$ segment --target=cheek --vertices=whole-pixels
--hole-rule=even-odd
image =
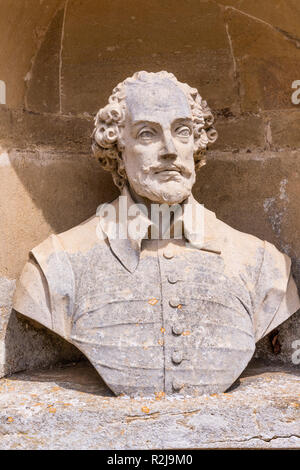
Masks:
[[[158,153],[155,144],[151,145],[135,145],[130,148],[127,147],[123,154],[123,158],[126,169],[133,171],[139,171],[142,167],[147,166],[153,163]]]
[[[126,170],[136,167],[139,163],[139,156],[137,151],[134,145],[132,145],[126,144],[124,151],[122,152],[122,156],[125,166]]]
[[[181,154],[182,159],[186,161],[187,162],[191,161],[191,163],[194,159],[194,143],[193,141],[189,141],[191,142],[185,144],[181,143],[179,145],[178,152],[180,156]]]

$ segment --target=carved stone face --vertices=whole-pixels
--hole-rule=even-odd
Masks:
[[[190,195],[195,179],[194,157],[193,159],[194,145],[192,115],[189,103],[184,93],[178,86],[168,79],[154,79],[153,82],[140,83],[136,82],[126,85],[126,118],[122,141],[123,147],[122,156],[130,186],[134,189],[135,193],[154,202],[172,204],[180,203]]]

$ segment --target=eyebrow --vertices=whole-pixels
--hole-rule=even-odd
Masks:
[[[149,119],[139,119],[135,121],[131,121],[134,126],[139,126],[137,125],[141,124],[160,125],[160,122],[148,120]],[[180,117],[173,120],[175,121],[172,121],[172,124],[178,122],[183,122],[181,121],[192,123],[192,118],[188,116],[182,116],[184,117]]]

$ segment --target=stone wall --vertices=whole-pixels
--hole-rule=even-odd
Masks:
[[[299,35],[300,7],[298,0],[165,0],[24,0],[0,0],[0,80],[6,84],[6,104],[0,105],[0,375],[20,370],[78,358],[80,353],[57,336],[11,312],[11,300],[16,280],[27,258],[29,250],[53,232],[64,231],[91,216],[101,202],[113,199],[117,194],[109,174],[103,172],[90,154],[90,136],[93,125],[93,116],[99,107],[105,104],[112,88],[123,79],[138,70],[174,72],[178,79],[198,88],[213,110],[220,139],[209,152],[207,164],[199,173],[194,193],[196,197],[223,220],[238,229],[268,240],[294,259],[294,271],[300,285],[300,217],[298,207],[300,188],[300,107],[291,102],[292,83],[300,78],[300,39]],[[292,341],[300,338],[299,313],[280,328],[281,353],[275,354],[268,338],[259,343],[257,354],[273,360],[291,362]]]

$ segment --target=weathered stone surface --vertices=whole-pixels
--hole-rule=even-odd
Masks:
[[[298,198],[300,187],[299,151],[261,152],[255,150],[250,152],[232,153],[217,153],[212,150],[207,159],[207,164],[197,173],[197,181],[194,188],[194,193],[198,200],[205,205],[208,209],[213,210],[220,219],[237,229],[252,234],[276,244],[278,248],[287,253],[293,258],[298,258],[300,254],[300,244],[298,234],[300,230],[298,211]]]
[[[61,87],[60,72],[60,55],[62,31],[64,19],[64,9],[62,8],[55,15],[46,33],[43,41],[34,61],[31,73],[31,79],[28,83],[28,87],[25,99],[26,107],[32,110],[56,113],[60,111],[61,95],[63,91]]]
[[[242,111],[256,112],[260,110],[268,110],[293,107],[291,100],[291,88],[293,81],[297,79],[300,73],[300,57],[299,40],[289,40],[288,36],[263,21],[256,21],[253,17],[241,14],[238,10],[229,9],[223,14],[228,25],[228,33],[232,44],[232,48],[239,85]]]
[[[40,371],[20,373],[0,381],[0,449],[130,449],[231,448],[300,448],[300,433],[299,370],[262,365],[248,368],[242,377],[228,393],[181,400],[162,397],[155,399],[131,399],[113,397],[95,372],[87,363],[81,363],[75,366],[58,368],[47,371]]]
[[[275,150],[287,148],[288,147],[292,149],[300,149],[300,109],[295,106],[294,110],[275,112],[268,114],[266,119],[268,120],[270,128],[270,140],[271,148]]]
[[[215,126],[218,131],[218,139],[212,148],[212,152],[217,150],[222,151],[244,151],[251,150],[262,151],[266,146],[266,126],[263,118],[257,115],[251,115],[235,116],[231,115],[229,109],[223,109],[223,116],[217,116]]]
[[[83,3],[77,0],[70,0],[66,12],[65,31],[62,56],[63,60],[62,74],[63,86],[62,108],[64,112],[81,113],[85,111],[95,113],[100,103],[104,103],[115,85],[138,70],[158,71],[167,70],[175,74],[178,79],[198,88],[213,109],[227,107],[238,109],[238,97],[236,84],[233,75],[233,64],[225,26],[220,9],[215,2],[192,0],[187,4],[176,2],[176,10],[172,0],[144,2],[142,6],[134,0],[130,0],[125,3],[121,0],[114,1],[102,0],[100,9],[98,0],[87,0]]]
[[[91,136],[93,125],[93,118],[90,116],[79,117],[71,116],[66,116],[29,112],[25,110],[11,110],[4,106],[0,106],[0,137],[1,145],[7,149],[21,149],[26,151],[33,150],[51,150],[57,154],[63,153],[66,154],[75,153],[79,154],[84,153],[88,155],[91,154]]]
[[[31,78],[31,68],[35,58],[36,53],[42,42],[50,22],[58,9],[63,6],[65,0],[44,0],[42,1],[30,0],[19,2],[12,0],[1,0],[0,5],[1,12],[0,19],[0,49],[1,79],[5,81],[7,88],[7,104],[11,107],[16,107],[24,105],[24,98],[26,87],[26,82]]]
[[[21,268],[28,257],[29,250],[52,232],[65,230],[95,214],[98,205],[108,198],[112,198],[116,192],[112,187],[110,175],[102,170],[96,160],[85,155],[58,155],[40,149],[33,152],[3,152],[0,158],[0,176],[2,184],[2,190],[0,194],[0,206],[1,220],[0,243],[5,249],[0,250],[0,273],[13,279],[19,276]]]
[[[300,15],[299,0],[290,0],[287,2],[283,2],[280,0],[265,0],[259,3],[255,0],[217,0],[218,4],[228,8],[236,10],[239,14],[251,17],[254,22],[265,22],[272,28],[276,28],[285,33],[289,34],[296,39],[299,34],[299,28],[298,15]]]

